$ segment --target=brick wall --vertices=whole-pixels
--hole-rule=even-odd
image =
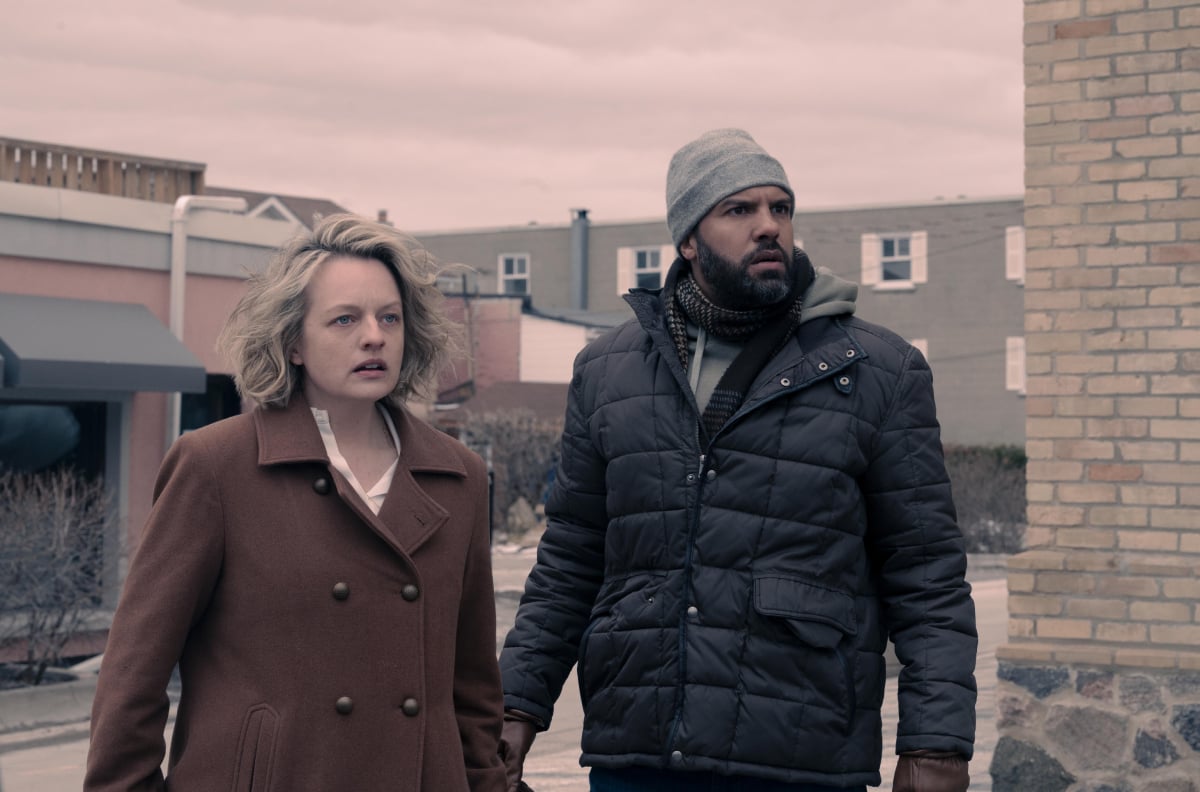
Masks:
[[[998,723],[1000,736],[991,768],[994,791],[1195,792],[1200,789],[1200,425],[1200,0],[1025,0],[1026,126],[1026,282],[1028,550],[1010,561],[1009,642],[999,650]]]

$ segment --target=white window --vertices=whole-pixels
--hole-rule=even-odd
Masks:
[[[503,294],[524,295],[530,294],[530,271],[528,254],[517,253],[499,255],[498,270],[499,276],[498,291]]]
[[[929,358],[928,340],[924,338],[918,338],[916,339],[910,339],[911,345],[921,352],[921,353],[927,362]]]
[[[1006,278],[1023,285],[1025,277],[1025,230],[1023,226],[1008,226],[1006,230]]]
[[[617,274],[617,293],[623,295],[633,288],[660,289],[665,281],[666,274],[674,260],[676,254],[673,245],[646,247],[618,247]]]
[[[1006,389],[1018,392],[1023,395],[1026,391],[1026,381],[1025,338],[1022,336],[1006,337]]]
[[[878,234],[872,233],[863,234],[861,239],[862,259],[862,283],[880,290],[912,289],[917,284],[927,282],[927,232]]]

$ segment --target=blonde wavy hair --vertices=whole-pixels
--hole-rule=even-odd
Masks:
[[[438,373],[460,348],[458,326],[442,312],[443,296],[434,283],[443,269],[416,240],[388,225],[349,214],[339,214],[320,219],[311,231],[304,230],[282,246],[261,273],[250,276],[248,287],[220,333],[216,344],[232,363],[236,386],[243,399],[268,407],[284,407],[303,383],[303,368],[288,361],[289,352],[300,342],[307,305],[306,289],[316,269],[330,258],[349,257],[378,260],[388,268],[397,283],[403,304],[404,356],[398,384],[385,400],[398,406],[411,396],[426,398],[433,397]]]

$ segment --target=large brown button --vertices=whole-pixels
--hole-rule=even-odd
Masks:
[[[402,597],[407,601],[412,602],[418,599],[419,595],[419,588],[414,584],[409,583],[402,587]]]
[[[419,704],[415,698],[409,697],[404,700],[401,706],[403,713],[407,716],[416,716],[420,710]]]
[[[354,704],[352,699],[347,696],[343,696],[338,698],[335,704],[336,711],[340,714],[347,715],[352,712]]]
[[[320,477],[313,482],[313,487],[314,491],[321,495],[327,495],[331,490],[331,483],[329,479],[325,477]]]
[[[343,601],[347,599],[350,593],[349,586],[344,582],[338,582],[333,586],[332,593],[333,596],[336,600]]]

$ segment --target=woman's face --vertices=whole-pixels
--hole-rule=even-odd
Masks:
[[[317,267],[306,290],[307,304],[300,341],[290,353],[289,361],[304,368],[303,391],[310,406],[328,410],[342,408],[358,402],[367,406],[392,393],[398,382],[404,355],[404,320],[402,299],[395,281],[387,267],[378,260],[344,256],[329,259]]]

